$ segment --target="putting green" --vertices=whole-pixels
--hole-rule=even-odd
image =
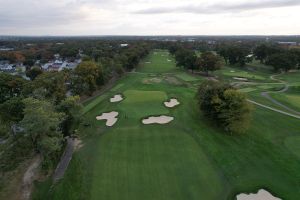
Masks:
[[[167,100],[168,98],[165,92],[159,91],[152,91],[132,90],[128,90],[124,91],[125,100],[124,101],[120,103],[119,108],[125,112],[127,117],[142,118],[146,116],[154,115],[167,114],[168,110],[163,106],[163,102]]]

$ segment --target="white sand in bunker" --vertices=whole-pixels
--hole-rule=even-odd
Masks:
[[[145,119],[142,120],[142,123],[145,124],[166,124],[172,121],[173,119],[174,121],[174,117],[166,116],[162,115],[160,116],[155,116],[149,117]]]
[[[122,95],[118,94],[114,96],[115,97],[110,98],[110,102],[114,103],[115,102],[119,102],[123,100],[123,99]]]
[[[107,113],[102,113],[102,115],[96,117],[97,120],[107,120],[106,122],[106,126],[112,126],[116,123],[118,119],[117,117],[119,113],[114,111]]]
[[[169,100],[170,101],[164,102],[164,104],[165,106],[169,108],[172,108],[180,104],[180,103],[177,99],[173,98]]]
[[[259,190],[257,194],[241,194],[237,195],[237,200],[282,200],[279,198],[275,197],[267,191],[263,189],[262,189],[260,190]]]
[[[248,81],[248,79],[246,78],[237,77],[233,77],[233,79],[240,81]]]

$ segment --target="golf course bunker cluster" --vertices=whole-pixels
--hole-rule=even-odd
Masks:
[[[115,111],[111,111],[113,112],[106,113],[102,113],[102,115],[96,117],[97,120],[106,120],[106,126],[112,127],[110,126],[112,126],[116,123],[118,119],[117,117],[119,113]]]
[[[167,116],[163,115],[159,116],[153,116],[146,118],[142,120],[142,123],[146,125],[151,124],[165,124],[169,123],[174,120],[174,117]]]
[[[164,105],[169,108],[172,108],[180,104],[180,102],[175,98],[173,98],[168,101],[164,102]]]
[[[275,197],[267,191],[263,189],[261,189],[257,192],[259,193],[253,194],[254,193],[246,194],[241,194],[237,195],[237,200],[282,200],[279,198]]]
[[[123,98],[121,94],[116,94],[118,95],[114,95],[114,97],[110,98],[110,102],[112,103],[119,102],[123,100]]]

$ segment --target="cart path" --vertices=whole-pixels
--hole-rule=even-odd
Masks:
[[[300,115],[300,112],[297,111],[285,105],[273,98],[268,94],[273,93],[283,93],[287,91],[288,91],[289,87],[288,83],[282,80],[276,78],[276,76],[282,75],[280,74],[276,74],[278,75],[274,75],[270,76],[270,79],[280,82],[280,83],[285,85],[286,86],[282,89],[278,91],[274,91],[270,92],[270,91],[260,93],[262,94],[260,95],[266,98],[272,102],[273,103],[283,108],[288,111],[298,115]]]
[[[73,153],[75,148],[75,140],[77,139],[72,138],[68,138],[67,140],[67,144],[63,155],[54,173],[53,177],[53,181],[56,182],[62,178],[63,177],[66,170],[72,158]]]

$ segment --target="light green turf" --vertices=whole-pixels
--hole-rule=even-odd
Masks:
[[[155,50],[154,52],[150,53],[150,54],[141,64],[137,71],[139,72],[148,73],[162,73],[171,72],[175,70],[174,65],[175,61],[173,57],[170,55],[168,51],[162,50]],[[170,60],[172,61],[167,61]]]
[[[89,111],[83,116],[83,122],[87,122],[92,125],[88,127],[80,125],[79,130],[84,146],[75,153],[64,178],[52,187],[50,180],[37,184],[32,199],[71,200],[96,200],[100,199],[109,200],[209,200],[233,200],[236,194],[254,192],[261,188],[265,188],[277,197],[294,200],[300,196],[300,158],[293,152],[298,150],[287,148],[285,142],[288,138],[299,137],[300,124],[299,120],[271,111],[259,107],[255,107],[252,124],[249,130],[243,135],[229,135],[211,124],[201,115],[195,98],[196,92],[194,85],[172,85],[164,81],[156,84],[143,84],[142,82],[149,74],[135,73],[127,75],[116,84],[124,84],[118,91],[126,97],[121,103],[112,104],[107,100],[116,92],[108,92],[102,102],[97,98],[87,106]],[[140,120],[150,114],[158,115],[164,113],[174,117],[174,121],[166,125],[143,125]],[[94,118],[101,113],[114,110],[119,112],[118,120],[114,127],[105,127],[105,123]],[[147,71],[159,75],[163,70],[178,72],[174,66],[162,67],[164,70],[154,64],[147,67]],[[177,107],[171,109],[163,107],[163,101],[171,97],[177,97],[181,104]],[[161,54],[152,54],[150,62],[155,63],[161,59]],[[300,145],[300,141],[296,140],[292,145],[296,147]],[[257,94],[258,91],[248,92]]]
[[[291,93],[287,92],[288,93],[272,93],[269,95],[273,96],[271,97],[282,103],[295,110],[300,112],[300,93],[296,94],[295,93]]]
[[[168,110],[163,106],[163,102],[168,100],[166,93],[161,91],[153,91],[131,90],[127,90],[125,91],[124,92],[125,100],[118,106],[127,116],[131,118],[133,117],[138,119],[146,116],[153,115],[167,114]]]
[[[238,90],[241,92],[247,93],[250,92],[257,90],[254,88],[243,88]]]
[[[249,80],[249,81],[262,82],[275,82],[269,78],[270,76],[270,74],[263,70],[255,70],[256,68],[252,70],[249,70],[245,67],[235,67],[225,66],[220,70],[215,72],[215,74],[225,80],[234,81],[238,81],[234,79],[234,77],[245,78]]]

